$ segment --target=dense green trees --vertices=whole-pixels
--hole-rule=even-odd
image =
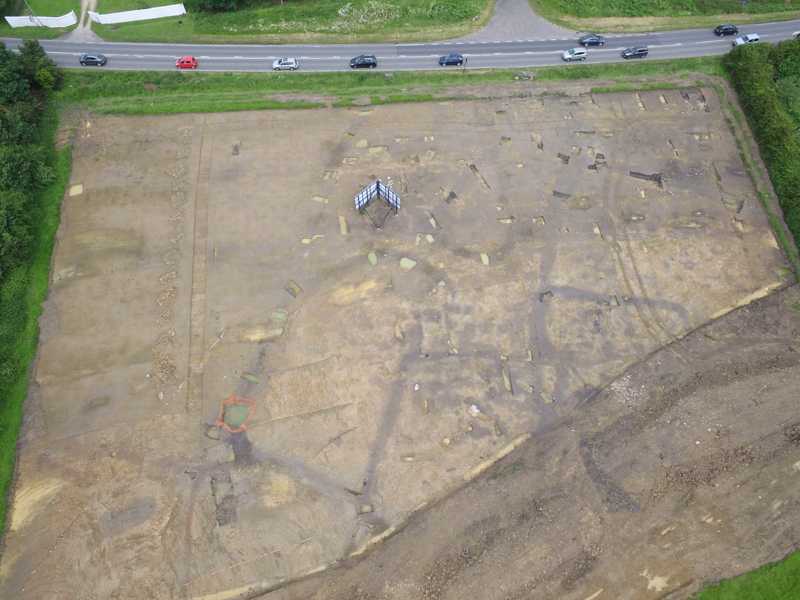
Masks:
[[[800,247],[800,40],[791,40],[773,46],[765,44],[735,48],[725,59],[732,80],[759,144],[762,156],[767,164],[772,182],[779,199],[787,225],[794,236],[796,244]]]
[[[52,181],[53,173],[47,162],[48,151],[36,143],[40,119],[49,94],[61,84],[61,73],[36,41],[26,41],[21,47],[19,53],[13,53],[0,44],[0,283],[4,280],[8,273],[27,259],[30,245],[30,215],[34,194]]]

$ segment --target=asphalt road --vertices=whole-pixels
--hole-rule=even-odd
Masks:
[[[441,42],[409,44],[276,45],[192,45],[157,43],[83,43],[55,40],[41,42],[48,53],[60,66],[78,67],[78,57],[83,52],[100,52],[108,57],[107,68],[134,70],[175,70],[175,60],[182,55],[193,55],[198,58],[201,71],[269,71],[275,58],[285,56],[297,58],[303,71],[348,71],[349,58],[363,53],[376,54],[379,64],[378,69],[388,71],[438,69],[438,57],[449,52],[461,52],[467,59],[467,68],[521,68],[562,64],[561,52],[577,44],[576,38],[556,40],[522,40],[487,42]],[[606,47],[589,49],[588,63],[621,62],[620,50],[633,45],[647,45],[651,51],[647,60],[683,58],[725,54],[731,47],[732,37],[717,38],[710,29],[694,29],[655,33],[608,36]],[[787,39],[800,30],[800,20],[741,26],[740,33],[759,33],[763,42],[776,42]],[[18,46],[21,40],[3,38],[3,42],[10,48]]]

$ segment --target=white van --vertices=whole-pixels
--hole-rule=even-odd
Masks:
[[[564,51],[562,54],[562,59],[567,62],[576,61],[582,61],[587,59],[588,52],[585,48],[581,47],[577,47]]]

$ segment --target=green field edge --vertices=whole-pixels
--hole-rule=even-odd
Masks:
[[[12,271],[0,288],[0,296],[5,301],[10,300],[24,303],[24,317],[19,328],[13,353],[22,368],[18,377],[13,381],[2,386],[5,397],[0,421],[4,425],[0,429],[0,532],[5,532],[10,495],[16,468],[16,453],[18,437],[22,421],[24,403],[27,396],[30,375],[37,350],[39,327],[38,320],[43,310],[42,305],[47,295],[54,242],[60,219],[60,206],[70,177],[71,165],[71,148],[67,146],[57,151],[54,146],[58,127],[58,112],[53,108],[47,108],[40,129],[41,144],[51,149],[50,163],[55,172],[54,182],[37,194],[34,215],[36,224],[31,262]],[[26,285],[14,295],[13,286],[20,279],[26,280]]]
[[[679,29],[712,28],[721,23],[731,23],[739,25],[745,25],[757,23],[786,21],[800,19],[800,10],[792,10],[762,13],[744,13],[709,15],[664,16],[659,15],[636,17],[619,17],[611,15],[606,17],[579,17],[558,11],[540,0],[529,0],[531,7],[538,15],[559,26],[578,32],[595,31],[605,33],[642,33],[664,31]],[[655,22],[645,25],[639,21],[645,18]],[[610,26],[605,20],[612,19],[620,22]]]
[[[439,41],[453,39],[474,33],[485,27],[493,15],[496,0],[489,0],[484,9],[477,18],[444,26],[430,26],[411,28],[390,28],[369,32],[359,32],[348,34],[336,34],[317,32],[300,32],[269,34],[211,34],[179,29],[179,21],[186,21],[186,17],[173,17],[159,20],[157,29],[151,30],[147,22],[126,24],[117,26],[93,24],[91,29],[105,41],[116,42],[154,42],[229,44],[307,44],[311,43],[326,44],[381,43]],[[169,40],[165,39],[164,27],[171,24],[176,26],[169,29]]]
[[[705,57],[668,61],[654,61],[633,64],[575,65],[529,69],[463,70],[380,73],[201,73],[105,71],[67,70],[63,89],[55,98],[61,106],[80,106],[101,114],[147,115],[268,109],[302,109],[410,102],[426,100],[447,100],[460,95],[453,90],[466,91],[477,86],[497,85],[517,85],[522,90],[528,90],[538,82],[573,81],[609,78],[622,83],[637,78],[658,76],[723,75],[721,58]]]

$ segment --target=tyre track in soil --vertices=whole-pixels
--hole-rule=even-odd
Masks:
[[[796,390],[800,388],[800,288],[797,284],[732,312],[643,359],[564,419],[521,446],[475,481],[411,520],[406,528],[362,559],[344,562],[336,569],[259,597],[269,600],[426,600],[474,597],[490,600],[561,598],[569,600],[660,597],[687,598],[707,582],[726,578],[778,559],[800,546],[800,535],[794,525],[800,517],[800,428]]]

